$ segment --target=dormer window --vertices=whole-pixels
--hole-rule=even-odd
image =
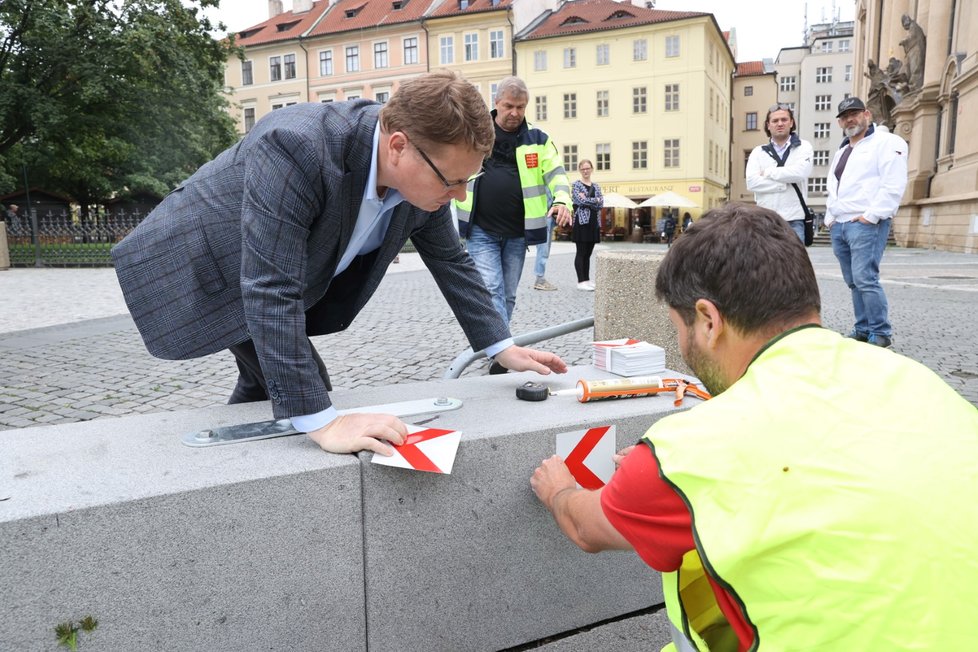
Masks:
[[[561,26],[565,26],[570,25],[584,23],[588,22],[583,18],[576,15],[572,15],[565,19],[561,24]]]
[[[354,8],[347,9],[345,12],[345,18],[353,18],[358,15],[365,5],[361,5]]]
[[[297,25],[300,21],[296,20],[296,21],[281,23],[276,26],[278,32],[285,32],[291,29]]]
[[[400,10],[404,8],[408,4],[409,0],[395,0],[391,3],[394,10]]]

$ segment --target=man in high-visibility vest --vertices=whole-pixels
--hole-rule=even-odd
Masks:
[[[657,421],[635,446],[621,453],[620,466],[606,486],[596,491],[579,489],[560,457],[544,460],[530,483],[563,532],[584,550],[633,549],[647,564],[663,573],[663,592],[676,650],[967,650],[978,641],[978,556],[973,552],[978,536],[978,411],[927,368],[894,352],[847,338],[820,326],[820,299],[814,271],[802,243],[780,215],[761,207],[731,204],[704,215],[678,240],[659,265],[656,294],[668,304],[684,358],[715,398]]]
[[[527,245],[548,243],[549,218],[554,218],[559,225],[568,225],[571,219],[570,185],[559,153],[547,134],[526,121],[525,112],[529,96],[525,83],[517,77],[506,77],[497,86],[492,115],[494,121],[495,141],[491,155],[486,158],[481,175],[469,181],[466,198],[454,202],[461,236],[467,239],[466,247],[492,296],[494,305],[505,322],[509,324],[515,305],[517,288],[522,272]],[[536,278],[534,288],[544,290],[556,290],[543,276]],[[494,363],[489,373],[501,373],[507,370]]]

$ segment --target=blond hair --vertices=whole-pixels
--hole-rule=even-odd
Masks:
[[[389,134],[399,130],[423,147],[463,144],[486,157],[491,153],[495,135],[492,118],[484,100],[476,87],[454,71],[440,70],[419,76],[401,85],[380,111],[380,123],[383,130]]]

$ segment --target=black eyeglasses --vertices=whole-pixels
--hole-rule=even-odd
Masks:
[[[446,188],[453,188],[453,187],[465,184],[483,175],[485,171],[481,170],[467,179],[453,182],[449,182],[447,179],[438,168],[421,148],[412,143],[415,149],[430,168],[437,176]]]

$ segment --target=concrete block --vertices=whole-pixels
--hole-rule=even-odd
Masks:
[[[622,251],[599,251],[596,257],[596,287],[594,303],[594,340],[602,340],[632,337],[660,346],[666,351],[666,367],[688,374],[692,373],[681,358],[675,330],[668,316],[668,306],[658,301],[655,295],[655,278],[661,261],[665,254],[651,251],[626,250]]]
[[[363,577],[359,463],[354,456],[326,455],[303,435],[209,448],[190,448],[181,444],[181,434],[203,428],[262,420],[270,416],[267,403],[158,414],[4,432],[0,442],[0,578],[4,616],[0,620],[0,650],[58,650],[54,626],[90,615],[99,621],[95,632],[79,634],[79,649],[116,650],[259,650],[364,649]]]
[[[370,454],[363,454],[364,517],[368,647],[372,652],[416,650],[496,650],[547,637],[662,602],[660,578],[631,551],[588,555],[567,541],[530,489],[529,478],[539,462],[555,453],[555,434],[599,425],[617,425],[618,448],[635,443],[654,421],[675,411],[671,395],[581,404],[572,397],[552,397],[539,403],[516,400],[514,389],[527,380],[541,380],[535,373],[509,374],[356,391],[357,405],[389,401],[391,389],[397,391],[399,400],[446,395],[464,400],[461,410],[443,413],[425,425],[464,431],[452,475],[445,476],[369,464]],[[578,377],[610,377],[590,367],[576,367],[566,376],[548,376],[552,388],[573,387]]]

